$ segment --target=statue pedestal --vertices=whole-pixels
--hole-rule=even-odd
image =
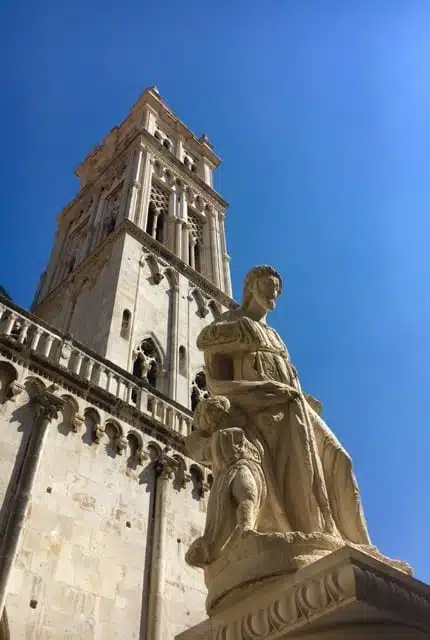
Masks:
[[[301,640],[427,640],[430,636],[430,587],[402,572],[351,547],[344,547],[291,574],[271,578],[261,582],[252,582],[229,593],[212,611],[210,618],[177,636],[175,640],[280,640],[292,637]]]

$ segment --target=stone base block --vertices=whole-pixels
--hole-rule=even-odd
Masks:
[[[280,576],[257,583],[251,583],[230,594],[207,620],[177,636],[175,640],[279,640],[290,638],[301,640],[428,640],[430,636],[430,587],[402,572],[358,550],[348,547],[344,547],[291,574]]]
[[[223,551],[222,556],[209,565],[204,567],[205,583],[208,590],[206,609],[209,615],[213,614],[228,601],[232,594],[246,585],[278,576],[285,576],[305,567],[345,546],[345,541],[341,538],[322,533],[305,534],[300,532],[291,532],[284,534],[266,534],[250,531],[245,537],[240,535],[233,536]],[[374,546],[350,545],[354,548],[395,568],[410,574],[412,570],[406,563],[385,557]]]

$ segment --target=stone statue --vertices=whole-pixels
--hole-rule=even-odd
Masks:
[[[194,422],[197,428],[188,438],[188,447],[200,461],[210,464],[214,473],[214,481],[209,498],[208,514],[204,535],[193,543],[187,555],[188,561],[195,566],[204,566],[216,559],[236,526],[242,535],[255,529],[258,513],[266,496],[266,485],[261,465],[262,449],[258,442],[253,443],[245,434],[245,416],[237,411],[232,411],[230,402],[227,397],[217,396],[202,400],[195,411]]]
[[[213,467],[214,481],[209,500],[206,527],[203,536],[194,542],[185,558],[190,565],[204,567],[209,594],[208,609],[229,591],[245,582],[295,570],[344,545],[354,546],[402,570],[410,572],[408,565],[384,557],[371,544],[350,457],[320,416],[321,405],[317,400],[302,392],[297,374],[282,339],[266,322],[267,313],[273,309],[282,289],[282,278],[272,267],[260,266],[250,270],[245,279],[242,305],[237,309],[229,311],[201,331],[196,345],[204,352],[207,387],[212,397],[198,406],[194,418],[196,428],[185,441],[190,456]],[[249,504],[249,519],[243,514]]]

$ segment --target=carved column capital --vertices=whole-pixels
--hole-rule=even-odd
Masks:
[[[165,454],[162,454],[154,460],[153,464],[155,471],[157,477],[166,480],[170,480],[174,478],[175,473],[177,466],[177,461]]]
[[[49,422],[58,417],[58,412],[62,409],[64,402],[62,399],[47,391],[42,391],[33,401],[37,418]]]

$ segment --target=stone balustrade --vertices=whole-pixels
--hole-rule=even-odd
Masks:
[[[6,339],[14,342],[16,346],[34,353],[85,381],[92,387],[96,387],[114,396],[117,400],[147,416],[154,421],[174,431],[184,437],[190,433],[192,420],[191,413],[152,388],[146,381],[139,380],[124,370],[105,360],[69,336],[64,335],[42,322],[30,314],[3,298],[0,302],[0,341]]]

